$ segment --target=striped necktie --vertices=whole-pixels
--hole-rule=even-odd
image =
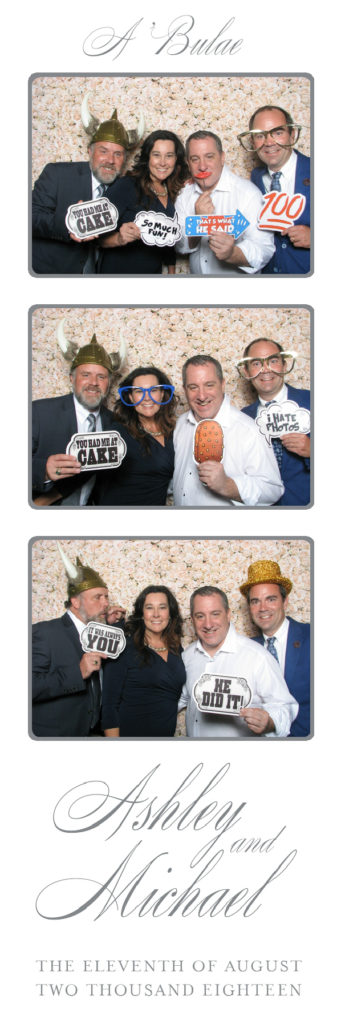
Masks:
[[[269,652],[276,660],[279,664],[279,660],[277,651],[275,645],[275,643],[277,639],[276,637],[268,637],[267,640],[266,645],[267,649]]]

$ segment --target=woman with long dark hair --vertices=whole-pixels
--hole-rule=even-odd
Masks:
[[[181,656],[182,621],[176,598],[166,586],[146,586],[136,599],[133,611],[127,622],[126,630],[128,637],[126,648],[117,660],[106,660],[104,667],[102,708],[102,728],[106,736],[143,737],[170,737],[174,735],[177,717],[177,705],[186,676]]]
[[[146,506],[165,505],[168,486],[173,475],[174,461],[174,452],[172,436],[175,424],[175,415],[176,399],[174,395],[174,387],[165,373],[154,366],[136,368],[122,381],[119,390],[119,398],[116,402],[113,411],[114,421],[110,427],[119,431],[127,446],[127,453],[120,467],[100,474],[95,493],[96,504],[111,506]]]
[[[117,229],[114,233],[102,237],[101,241],[102,251],[99,272],[103,274],[161,274],[163,265],[167,265],[169,274],[175,272],[175,246],[147,245],[141,239],[140,230],[135,221],[136,214],[144,210],[163,214],[172,219],[176,217],[174,202],[189,175],[184,148],[181,142],[173,132],[159,130],[152,133],[146,138],[131,170],[123,177],[116,180],[106,193],[107,197],[118,209],[119,217]]]

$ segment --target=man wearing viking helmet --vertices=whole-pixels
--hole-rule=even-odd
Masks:
[[[100,735],[101,693],[101,667],[102,657],[99,653],[83,652],[80,637],[85,625],[91,621],[122,625],[124,610],[119,606],[109,607],[107,586],[96,570],[82,563],[78,556],[74,565],[58,543],[58,548],[66,571],[68,586],[65,614],[60,618],[38,623],[33,626],[32,655],[32,733],[38,737],[68,737]]]
[[[65,219],[68,207],[77,203],[96,199],[103,195],[109,185],[123,172],[128,152],[139,144],[144,132],[144,121],[142,116],[136,131],[126,130],[119,120],[115,109],[110,119],[101,123],[89,111],[87,94],[82,105],[82,124],[91,140],[88,147],[89,162],[62,162],[47,164],[34,185],[32,201],[32,231],[33,235],[32,258],[32,270],[38,274],[89,274],[97,272],[94,247],[90,241],[79,243],[73,239],[66,226]]]
[[[81,466],[74,456],[66,454],[67,445],[74,434],[109,430],[113,422],[113,415],[104,404],[109,392],[113,374],[119,370],[124,360],[125,346],[122,338],[118,352],[108,354],[104,348],[98,344],[95,333],[89,344],[79,348],[78,344],[67,340],[65,336],[63,319],[58,328],[58,340],[65,359],[71,363],[70,370],[71,393],[53,398],[40,399],[32,403],[32,481],[33,499],[37,505],[50,505],[55,504],[84,506],[92,501],[96,474],[84,472],[79,477]]]

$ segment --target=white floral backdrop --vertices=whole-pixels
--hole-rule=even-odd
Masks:
[[[65,334],[71,340],[83,345],[88,344],[94,331],[98,340],[109,352],[118,350],[120,337],[124,337],[127,347],[127,355],[120,379],[135,367],[152,363],[165,371],[169,376],[180,399],[180,413],[185,407],[181,378],[182,365],[189,356],[203,352],[217,358],[222,364],[228,393],[234,403],[240,408],[252,401],[254,396],[252,388],[240,378],[235,366],[245,347],[254,338],[265,336],[278,341],[285,349],[294,350],[298,355],[297,363],[289,379],[295,387],[310,388],[310,311],[303,307],[240,307],[93,307],[42,307],[34,310],[32,316],[32,399],[58,396],[69,391],[69,369],[58,345],[56,334],[59,322],[65,317]],[[111,408],[117,395],[119,379],[115,377],[108,404]]]

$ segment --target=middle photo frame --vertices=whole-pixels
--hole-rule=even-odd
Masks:
[[[32,465],[29,500],[34,508],[109,508],[246,508],[310,507],[313,502],[310,441],[310,392],[313,374],[313,313],[309,306],[138,306],[36,306],[29,311],[32,364]]]

